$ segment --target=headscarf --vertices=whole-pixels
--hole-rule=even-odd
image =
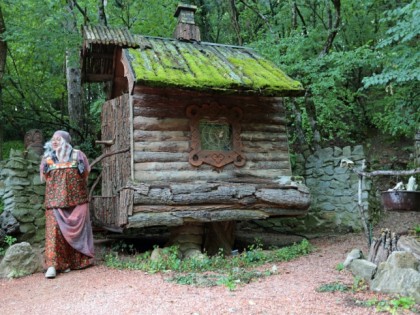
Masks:
[[[53,136],[54,137],[60,136],[62,138],[68,143],[70,144],[71,142],[71,137],[69,133],[65,131],[61,130],[59,130],[55,132]]]
[[[70,156],[72,151],[72,147],[70,143],[71,141],[71,137],[69,133],[60,129],[53,134],[53,138],[55,137],[59,137],[61,138],[59,147],[55,152],[52,147],[51,140],[46,143],[44,147],[44,157],[56,157],[58,160],[58,162],[67,162],[70,160]]]

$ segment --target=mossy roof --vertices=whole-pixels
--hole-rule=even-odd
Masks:
[[[172,39],[136,35],[139,48],[130,48],[125,51],[130,62],[137,83],[149,86],[164,87],[174,87],[191,89],[203,91],[216,91],[224,93],[238,93],[254,94],[266,96],[295,96],[302,95],[304,90],[300,82],[293,80],[272,62],[264,58],[251,49],[240,46],[232,46],[201,42],[188,42]]]

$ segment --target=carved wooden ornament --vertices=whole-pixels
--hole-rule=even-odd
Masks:
[[[194,166],[199,166],[203,163],[211,165],[217,168],[221,168],[230,163],[234,163],[234,165],[240,167],[244,165],[246,161],[245,157],[242,152],[242,145],[240,137],[240,120],[242,119],[243,113],[239,107],[228,108],[215,103],[198,106],[196,105],[189,106],[186,113],[188,118],[190,118],[191,138],[191,151],[189,155],[189,162]],[[202,122],[229,127],[231,140],[229,145],[226,149],[210,150],[206,149],[202,142],[202,135],[200,131],[200,124],[204,123]]]

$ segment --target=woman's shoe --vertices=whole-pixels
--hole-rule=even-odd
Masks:
[[[46,272],[45,275],[45,277],[51,279],[56,277],[56,269],[53,267],[49,267]]]

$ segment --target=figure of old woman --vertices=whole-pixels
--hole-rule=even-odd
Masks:
[[[87,179],[90,171],[89,163],[86,156],[82,151],[74,149],[71,144],[71,137],[68,132],[60,130],[55,132],[50,141],[45,144],[44,153],[40,167],[41,180],[46,181],[45,200],[46,229],[45,256],[46,278],[55,278],[58,272],[65,272],[85,268],[93,264],[94,252],[92,229],[89,213]]]

